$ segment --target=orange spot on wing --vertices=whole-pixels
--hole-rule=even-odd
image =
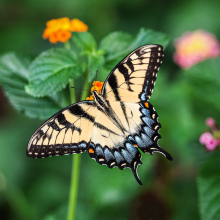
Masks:
[[[89,151],[89,153],[94,153],[94,150],[90,148]]]
[[[137,147],[138,147],[136,144],[132,146]]]
[[[145,104],[146,108],[149,108],[149,104],[146,102]]]

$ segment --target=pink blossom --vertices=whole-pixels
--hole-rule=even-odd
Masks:
[[[209,58],[219,56],[220,54],[220,45],[214,35],[203,30],[197,30],[197,31],[185,33],[183,36],[176,40],[175,45],[176,51],[174,55],[174,62],[176,63],[183,68],[189,68],[197,63]]]
[[[215,120],[212,118],[210,117],[206,119],[206,125],[210,127],[211,127],[215,126]]]
[[[207,118],[205,122],[207,126],[208,126],[212,129],[213,133],[216,129],[215,120],[214,119],[209,117],[210,118]]]
[[[201,144],[206,144],[210,142],[210,140],[214,139],[213,138],[212,134],[210,132],[206,132],[204,133],[200,136],[200,140],[199,138]]]
[[[217,140],[213,138],[214,139],[209,140],[206,144],[207,151],[208,150],[210,150],[211,151],[215,149],[217,145]]]

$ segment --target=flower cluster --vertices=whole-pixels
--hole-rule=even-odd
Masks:
[[[43,38],[45,39],[49,38],[49,41],[52,43],[62,42],[63,43],[67,42],[70,38],[72,34],[70,33],[73,32],[84,32],[88,30],[88,26],[84,23],[78,19],[74,19],[70,20],[69,18],[65,17],[64,18],[54,19],[51,20],[46,23],[46,28],[43,33]]]
[[[104,83],[99,81],[94,81],[93,84],[93,88],[92,86],[91,91],[92,93],[95,89],[100,95],[101,93],[101,91]],[[87,97],[86,100],[94,100],[94,99],[93,95],[90,95],[90,97]]]
[[[205,145],[207,150],[211,151],[215,149],[218,146],[220,146],[220,129],[217,129],[215,122],[213,118],[207,118],[206,121],[206,125],[210,127],[212,132],[213,133],[207,132],[203,133],[200,137],[200,143]]]
[[[185,33],[183,36],[176,40],[175,45],[176,51],[174,55],[174,62],[176,63],[181,67],[186,69],[189,68],[197,63],[209,58],[215,57],[220,55],[220,45],[214,35],[203,30],[197,30],[197,31]]]

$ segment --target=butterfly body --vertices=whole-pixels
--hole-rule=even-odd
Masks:
[[[167,159],[172,160],[172,157],[158,145],[158,141],[161,137],[159,133],[161,126],[158,120],[158,115],[149,100],[154,88],[157,72],[162,61],[163,55],[163,48],[159,45],[145,45],[133,51],[127,56],[111,71],[104,84],[100,95],[95,89],[92,93],[94,100],[84,101],[73,104],[61,110],[45,122],[32,136],[28,144],[27,151],[28,156],[34,158],[40,158],[57,155],[64,155],[80,153],[87,151],[90,157],[102,165],[106,165],[110,168],[117,167],[121,170],[125,168],[130,168],[139,184],[142,184],[138,176],[137,171],[138,165],[142,164],[140,150],[145,153],[153,154],[153,152],[158,152],[163,154]]]

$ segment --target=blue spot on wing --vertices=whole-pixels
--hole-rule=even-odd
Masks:
[[[143,127],[143,128],[148,137],[151,138],[155,133],[155,131],[150,128],[146,126]]]
[[[125,145],[127,149],[131,154],[134,158],[135,157],[138,151],[138,149],[131,144],[130,143],[126,143]]]
[[[103,151],[101,147],[102,146],[96,146],[96,147],[95,151],[97,156],[102,156],[103,158],[104,154]]]
[[[152,126],[155,122],[155,121],[147,117],[142,117],[142,121],[149,127],[151,128]]]
[[[147,109],[141,109],[141,112],[146,116],[149,118],[151,118],[150,111]]]
[[[110,160],[114,160],[114,156],[113,155],[109,150],[110,149],[106,148],[104,150],[104,154],[107,161],[109,162]]]
[[[119,164],[123,162],[124,160],[120,153],[116,151],[115,150],[114,155],[116,159],[117,164]]]
[[[121,152],[125,160],[129,163],[131,163],[133,159],[132,155],[127,151],[123,149],[122,148]]]
[[[140,98],[142,101],[146,101],[146,93],[142,93],[140,97]]]

